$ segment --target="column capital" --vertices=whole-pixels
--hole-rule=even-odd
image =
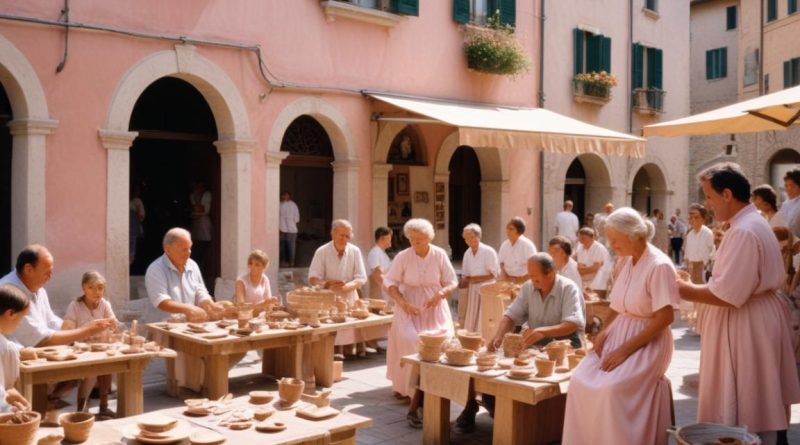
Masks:
[[[39,135],[48,135],[52,133],[55,128],[57,128],[59,122],[57,120],[47,119],[14,119],[7,124],[12,136]]]
[[[217,152],[222,156],[222,155],[238,153],[252,153],[257,141],[251,140],[224,139],[226,140],[219,140],[212,143],[217,148]]]
[[[265,161],[268,167],[278,167],[286,157],[287,158],[290,154],[289,152],[281,151],[271,151],[267,150],[265,153]]]
[[[334,172],[353,171],[357,170],[360,166],[360,161],[356,160],[344,160],[338,161],[339,160],[331,162]]]
[[[98,135],[104,147],[109,150],[129,150],[134,140],[138,136],[138,132],[100,129],[98,131]]]

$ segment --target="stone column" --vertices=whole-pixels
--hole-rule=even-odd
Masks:
[[[130,193],[130,148],[138,133],[127,131],[99,130],[99,136],[103,147],[107,149],[107,187],[106,194],[107,198],[106,225],[106,262],[107,294],[112,300],[112,305],[119,308],[127,306],[130,296],[130,278],[129,274],[130,258],[129,245],[130,213],[129,209]]]
[[[498,250],[501,243],[505,238],[505,223],[508,219],[508,201],[510,185],[508,180],[495,180],[491,181],[481,181],[481,223],[483,234],[482,241]]]
[[[382,226],[388,226],[388,182],[389,174],[393,167],[391,164],[379,163],[375,163],[372,167],[372,176],[373,180],[372,189],[372,229]]]
[[[252,182],[251,167],[251,157],[255,142],[250,140],[221,140],[214,142],[221,159],[221,178],[220,209],[221,213],[220,232],[220,260],[221,264],[220,275],[223,280],[235,280],[239,272],[244,270],[247,256],[251,249],[251,186]]]
[[[333,219],[347,219],[353,226],[354,238],[350,241],[360,247],[366,247],[366,245],[359,235],[358,203],[357,205],[359,191],[358,170],[360,165],[359,161],[355,160],[332,161],[333,173],[333,210],[332,208]]]
[[[290,153],[281,151],[275,152],[271,151],[267,151],[265,155],[265,183],[264,192],[265,218],[264,225],[266,244],[265,249],[271,260],[269,268],[266,272],[271,282],[273,295],[278,295],[278,270],[280,265],[279,254],[279,221],[280,191],[280,166],[282,162]]]

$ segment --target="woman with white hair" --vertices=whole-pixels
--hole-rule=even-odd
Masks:
[[[407,419],[411,426],[420,428],[422,419],[418,409],[421,404],[421,393],[409,384],[412,368],[401,364],[401,357],[417,352],[418,333],[427,330],[445,330],[449,336],[453,335],[453,324],[447,298],[457,285],[455,272],[444,250],[431,244],[434,234],[433,226],[426,219],[410,219],[404,226],[404,233],[412,246],[397,254],[384,280],[390,296],[395,302],[395,314],[388,337],[387,360],[387,377],[391,380],[395,397],[413,396]]]
[[[572,376],[567,401],[562,444],[611,443],[646,444],[664,445],[668,440],[666,429],[670,424],[670,385],[665,373],[669,365],[673,349],[673,341],[670,328],[679,300],[674,266],[667,255],[648,242],[653,236],[655,226],[630,208],[622,208],[613,212],[607,219],[605,225],[606,237],[621,262],[619,274],[610,293],[610,313],[605,327],[595,338],[594,349],[581,363]],[[598,420],[597,415],[606,416]]]
[[[481,242],[482,229],[478,224],[472,223],[464,227],[462,235],[468,247],[463,257],[462,268],[462,279],[459,287],[468,288],[467,305],[463,327],[470,332],[476,332],[480,330],[480,310],[481,304],[479,290],[483,285],[493,283],[499,274],[500,268],[497,254],[493,248]]]

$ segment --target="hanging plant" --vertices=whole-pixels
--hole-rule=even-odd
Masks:
[[[514,27],[500,23],[498,10],[494,15],[488,18],[486,28],[468,28],[466,33],[465,52],[469,68],[481,72],[504,75],[517,75],[527,72],[530,67],[530,60],[524,49],[514,37]]]

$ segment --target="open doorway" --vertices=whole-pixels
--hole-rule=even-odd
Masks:
[[[632,187],[631,206],[638,211],[650,217],[655,209],[659,209],[667,215],[669,211],[666,207],[666,179],[658,166],[652,163],[649,163],[642,166],[637,172],[633,180]]]
[[[11,270],[13,257],[16,253],[11,251],[11,188],[12,138],[7,124],[13,119],[10,102],[4,88],[0,84],[0,270],[4,274]]]
[[[481,170],[479,160],[473,148],[466,146],[462,146],[457,148],[450,160],[449,165],[449,243],[452,251],[451,255],[454,260],[460,260],[467,248],[462,236],[464,226],[470,223],[481,224]]]
[[[572,212],[576,214],[580,222],[580,225],[583,226],[585,222],[586,200],[586,174],[581,161],[576,158],[570,165],[567,170],[564,189],[564,201],[569,200],[573,201],[573,207]],[[563,207],[559,207],[557,211],[560,212]]]
[[[132,259],[131,275],[143,275],[148,265],[163,253],[162,240],[166,231],[173,227],[183,227],[193,233],[193,258],[199,265],[207,287],[213,290],[213,282],[220,272],[220,158],[213,143],[218,138],[216,124],[209,105],[200,93],[191,84],[176,78],[166,77],[153,82],[137,100],[130,120],[130,130],[139,132],[131,147],[130,168],[130,199],[140,198],[144,208],[144,218],[138,227],[136,211],[131,212]],[[210,205],[205,215],[190,201],[194,185],[201,183],[210,196]]]

